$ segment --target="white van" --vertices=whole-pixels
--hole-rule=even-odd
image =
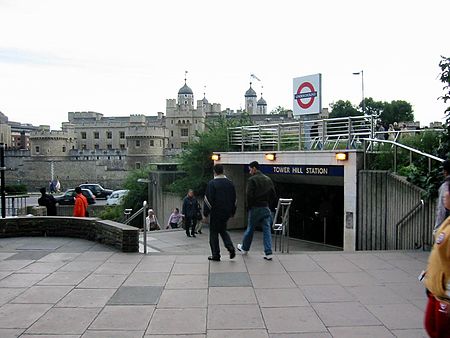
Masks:
[[[117,191],[113,191],[111,195],[108,196],[106,203],[108,205],[119,205],[122,201],[124,197],[128,194],[129,190],[115,190]]]

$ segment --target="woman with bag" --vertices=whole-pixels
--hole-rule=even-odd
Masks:
[[[435,237],[435,243],[429,257],[427,269],[424,275],[424,282],[427,290],[428,302],[426,309],[424,324],[426,330],[430,337],[435,338],[446,338],[450,337],[450,217],[448,217],[437,230]],[[444,198],[445,208],[450,209],[450,191],[446,191]]]

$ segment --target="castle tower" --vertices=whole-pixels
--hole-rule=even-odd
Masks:
[[[257,112],[257,95],[255,91],[253,90],[252,86],[252,82],[250,82],[250,88],[246,91],[245,96],[245,110],[250,114],[256,114]]]
[[[193,110],[194,108],[194,97],[192,89],[186,84],[186,74],[185,76],[185,82],[184,86],[179,89],[178,94],[178,105],[180,106],[181,110]]]
[[[266,114],[267,112],[267,103],[265,99],[264,100],[263,95],[261,92],[261,97],[257,102],[257,113],[260,114]]]

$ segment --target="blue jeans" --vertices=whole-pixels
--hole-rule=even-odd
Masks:
[[[246,230],[244,234],[242,245],[242,250],[249,251],[252,242],[255,226],[262,226],[263,233],[263,237],[264,251],[266,255],[272,254],[272,240],[271,231],[272,219],[272,214],[269,208],[265,207],[255,207],[251,208],[248,214],[248,225]]]

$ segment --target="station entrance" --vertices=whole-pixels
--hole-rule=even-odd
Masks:
[[[298,183],[288,182],[284,182],[278,177],[272,177],[278,196],[284,198],[292,198],[293,200],[290,211],[290,237],[334,246],[343,248],[343,226],[342,228],[344,213],[344,190],[343,186],[322,185]]]

